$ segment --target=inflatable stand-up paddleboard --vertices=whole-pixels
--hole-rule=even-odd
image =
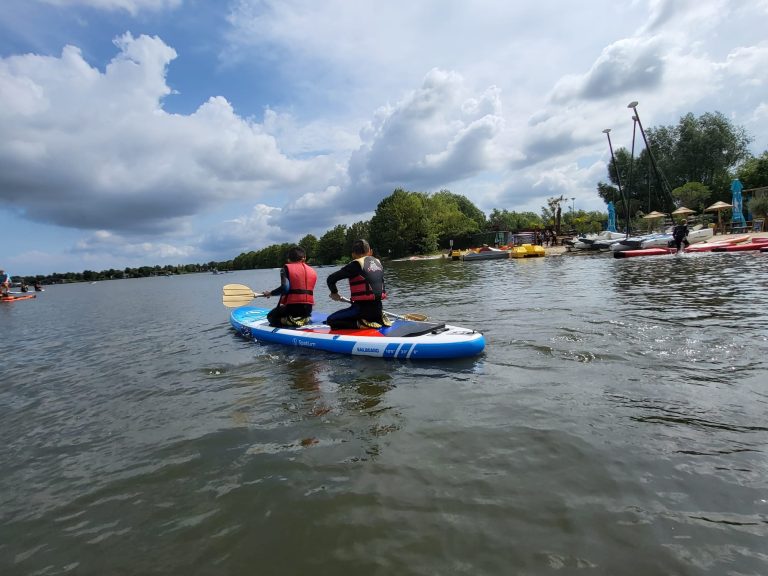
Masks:
[[[0,302],[13,302],[23,300],[33,299],[36,298],[36,294],[30,294],[24,293],[20,295],[12,294],[7,295],[9,296],[0,296]]]
[[[417,360],[424,359],[447,359],[471,357],[479,354],[484,350],[485,342],[482,332],[437,322],[423,322],[396,318],[392,326],[376,329],[368,328],[333,330],[322,322],[327,318],[326,314],[314,312],[310,323],[300,328],[270,327],[266,317],[270,310],[251,306],[242,306],[231,311],[230,323],[242,336],[264,342],[351,355]]]

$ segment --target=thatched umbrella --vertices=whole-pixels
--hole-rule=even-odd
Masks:
[[[658,219],[663,218],[667,215],[665,214],[657,211],[653,211],[641,217],[645,220],[653,221]]]
[[[724,233],[721,222],[721,214],[722,210],[733,207],[732,205],[721,201],[719,201],[704,209],[705,212],[710,211],[716,211],[717,213],[718,224],[718,228]]]
[[[682,206],[671,212],[671,215],[676,216],[678,215],[683,216],[687,216],[687,215],[695,213],[695,211],[689,208]]]

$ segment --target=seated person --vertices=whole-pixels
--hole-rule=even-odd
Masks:
[[[352,261],[339,270],[331,274],[327,279],[331,299],[338,301],[342,299],[335,284],[341,280],[348,279],[350,288],[351,303],[350,307],[335,312],[328,316],[326,323],[333,329],[368,327],[377,328],[392,325],[383,313],[382,300],[386,298],[383,269],[381,262],[373,256],[369,243],[365,239],[355,240],[352,246]]]
[[[287,257],[288,261],[282,268],[280,273],[281,279],[280,286],[271,291],[266,291],[261,294],[268,298],[274,295],[281,295],[277,306],[267,314],[267,318],[270,326],[279,327],[300,327],[310,322],[312,310],[314,303],[313,291],[317,280],[317,273],[305,262],[306,256],[305,252],[300,246],[294,246],[288,252]]]

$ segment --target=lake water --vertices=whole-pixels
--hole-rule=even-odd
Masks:
[[[231,331],[220,294],[224,283],[243,283],[261,291],[278,285],[277,270],[167,277],[48,287],[36,300],[0,305],[4,340],[0,355],[0,574],[327,575],[687,574],[768,574],[768,254],[744,253],[645,258],[571,257],[465,263],[448,261],[389,263],[387,277],[392,311],[426,313],[432,318],[483,330],[488,341],[485,354],[470,360],[422,363],[348,357],[246,342]],[[320,288],[317,309],[329,311],[337,307]],[[335,269],[321,268],[321,281]]]

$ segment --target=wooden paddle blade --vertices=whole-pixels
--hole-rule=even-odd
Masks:
[[[428,316],[424,315],[425,314],[411,313],[407,313],[409,314],[404,314],[403,317],[408,320],[415,321],[424,321],[428,320]]]
[[[236,290],[252,290],[250,287],[242,284],[227,284],[222,288],[226,291],[229,289]]]
[[[240,284],[228,284],[223,287],[223,295],[245,295],[249,294],[253,295],[254,291],[248,286]]]
[[[260,295],[261,294],[255,294],[251,289],[245,290],[236,289],[238,290],[231,289],[223,290],[223,295],[230,296],[247,296],[249,295],[253,297]]]
[[[223,295],[222,302],[226,307],[233,308],[248,305],[254,298],[252,291],[250,295]]]

